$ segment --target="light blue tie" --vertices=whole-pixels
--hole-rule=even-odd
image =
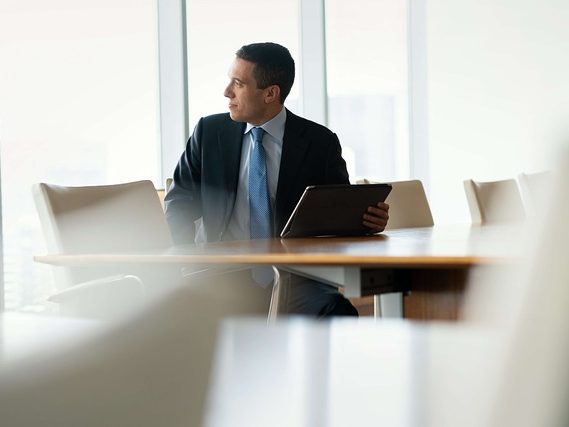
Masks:
[[[251,239],[259,239],[272,237],[271,214],[271,209],[268,188],[266,158],[266,154],[262,144],[263,135],[265,131],[261,128],[255,127],[251,129],[253,138],[253,150],[250,158],[249,171],[249,195],[250,217],[250,235]],[[273,281],[274,275],[272,267],[256,267],[252,269],[252,276],[255,282],[264,287],[268,286]]]
[[[263,128],[253,127],[251,131],[253,138],[253,149],[250,160],[249,171],[249,194],[250,216],[250,235],[251,239],[269,238],[272,237],[271,217],[271,211],[268,187],[266,159],[266,155],[262,143],[264,132]]]

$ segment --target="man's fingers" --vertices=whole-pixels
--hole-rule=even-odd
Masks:
[[[369,216],[369,214],[370,214],[377,217],[385,219],[388,219],[388,211],[384,209],[376,207],[371,206],[367,208],[367,214],[363,214]]]
[[[369,222],[364,220],[362,223],[363,223],[363,225],[369,228],[375,232],[380,232],[384,230],[385,229],[385,225],[379,225],[375,223]]]

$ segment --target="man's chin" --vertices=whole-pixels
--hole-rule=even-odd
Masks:
[[[233,121],[238,122],[244,122],[243,118],[239,115],[231,111],[229,111],[230,117]]]

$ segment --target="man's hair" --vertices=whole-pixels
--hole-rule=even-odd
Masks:
[[[287,48],[275,43],[266,42],[264,43],[255,43],[243,46],[236,52],[236,57],[255,64],[253,75],[256,81],[258,88],[264,89],[272,85],[276,85],[280,87],[280,102],[283,104],[290,91],[294,81],[295,73],[295,63]]]

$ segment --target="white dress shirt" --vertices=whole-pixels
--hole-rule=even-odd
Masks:
[[[250,223],[249,190],[248,184],[249,180],[249,170],[250,158],[253,147],[253,138],[250,130],[255,126],[247,122],[242,141],[242,146],[238,185],[235,203],[228,227],[223,236],[223,240],[246,240],[250,238]],[[265,130],[262,143],[266,153],[268,185],[271,207],[271,211],[275,213],[275,203],[279,172],[286,118],[286,109],[283,107],[281,111],[271,120],[259,126]]]

